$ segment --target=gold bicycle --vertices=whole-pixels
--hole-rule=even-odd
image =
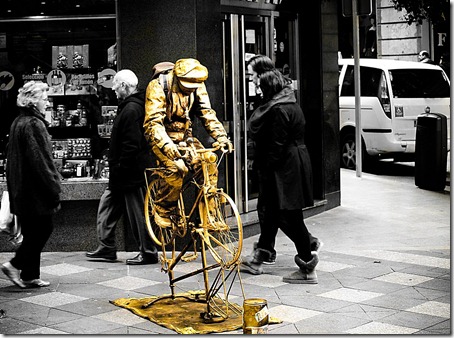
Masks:
[[[206,323],[223,321],[232,314],[241,316],[241,310],[229,305],[228,297],[237,276],[239,277],[241,289],[244,299],[244,293],[239,272],[239,267],[243,238],[243,230],[241,218],[234,202],[223,190],[210,183],[208,165],[213,164],[219,165],[226,151],[217,146],[212,148],[196,149],[190,138],[187,143],[178,145],[180,152],[184,153],[183,158],[187,161],[200,161],[200,169],[188,180],[184,181],[175,214],[171,215],[171,227],[161,227],[154,221],[155,206],[157,193],[163,185],[167,184],[165,180],[165,168],[152,168],[146,169],[147,190],[144,209],[147,228],[150,235],[156,244],[161,246],[162,252],[160,257],[162,270],[168,274],[171,294],[159,297],[143,306],[145,308],[162,299],[176,298],[175,283],[198,274],[202,273],[204,282],[204,292],[193,292],[191,300],[207,303],[207,310],[200,315]],[[174,267],[181,261],[189,262],[198,258],[198,248],[200,252],[202,267],[188,273],[175,277]],[[196,196],[192,204],[186,209],[185,193],[191,186],[196,188]],[[177,253],[176,247],[178,238],[183,238],[190,233],[190,241]],[[210,284],[209,274],[212,270],[215,275]],[[214,153],[221,149],[220,158]]]

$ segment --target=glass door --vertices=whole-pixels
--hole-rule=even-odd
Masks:
[[[247,71],[247,63],[250,58],[258,54],[267,55],[276,62],[276,66],[285,74],[293,79],[296,87],[296,74],[300,73],[296,70],[294,34],[288,31],[293,31],[295,20],[280,19],[276,13],[272,12],[269,16],[226,14],[223,21],[224,49],[224,118],[228,123],[231,137],[234,143],[235,149],[234,156],[227,165],[227,189],[229,194],[235,198],[235,202],[242,214],[256,209],[258,190],[258,183],[252,160],[253,150],[252,143],[248,136],[247,129],[248,121],[254,111],[260,104],[260,93],[253,83]]]

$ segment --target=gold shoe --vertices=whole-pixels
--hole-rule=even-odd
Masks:
[[[156,223],[159,227],[164,228],[172,227],[172,222],[170,218],[168,217],[161,217],[157,211],[154,215],[154,219]]]

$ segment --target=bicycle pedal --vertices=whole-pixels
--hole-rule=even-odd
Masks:
[[[183,218],[178,215],[171,215],[170,218],[174,226],[176,226],[178,228],[184,227],[185,226],[185,222],[184,222]]]
[[[198,255],[197,253],[193,253],[191,254],[187,254],[181,257],[181,260],[185,262],[190,262],[195,260],[196,258],[197,260]]]

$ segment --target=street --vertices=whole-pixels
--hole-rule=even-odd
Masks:
[[[267,300],[270,315],[283,322],[268,326],[269,334],[451,334],[450,211],[450,191],[434,192],[415,187],[412,175],[392,175],[363,173],[361,178],[356,177],[355,171],[341,169],[341,206],[305,219],[309,230],[324,242],[317,271],[319,283],[315,285],[289,284],[282,282],[282,276],[297,269],[293,261],[295,250],[289,239],[280,232],[276,241],[277,259],[275,266],[264,266],[264,274],[256,276],[241,273],[246,298],[263,298]],[[173,330],[160,326],[125,309],[112,305],[109,301],[121,298],[141,298],[169,293],[168,279],[158,265],[130,266],[124,264],[125,259],[135,254],[130,252],[118,252],[119,261],[114,263],[87,260],[82,252],[44,252],[42,260],[42,278],[52,283],[48,288],[20,290],[2,275],[0,279],[0,308],[6,313],[0,320],[0,334],[175,334]],[[202,284],[199,275],[182,284],[187,289],[200,289]],[[242,304],[239,282],[235,284],[229,301]],[[243,254],[249,254],[258,235],[244,239]],[[187,272],[201,264],[196,261],[178,267],[177,272]],[[12,253],[0,253],[0,262],[9,260]],[[228,333],[243,333],[241,328]],[[401,173],[405,168],[395,169]]]

